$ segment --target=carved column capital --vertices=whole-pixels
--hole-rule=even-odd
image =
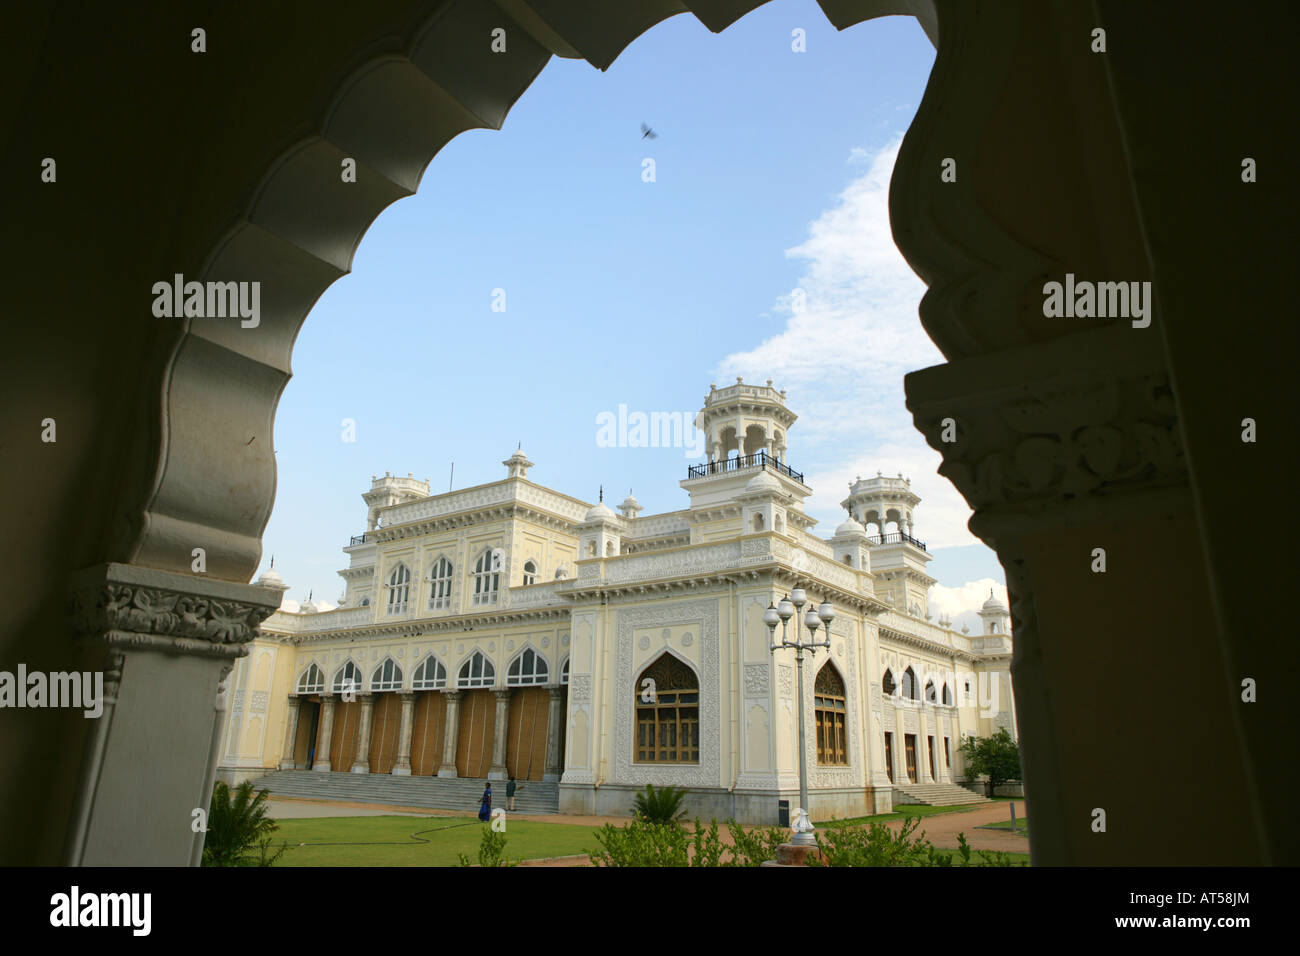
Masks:
[[[246,653],[242,646],[257,637],[259,625],[279,607],[280,592],[261,587],[122,564],[110,563],[81,570],[72,576],[69,587],[68,613],[71,630],[81,638],[102,639],[114,647],[152,649],[214,657],[238,658]]]

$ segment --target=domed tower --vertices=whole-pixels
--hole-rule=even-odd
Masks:
[[[394,477],[387,471],[382,479],[372,475],[372,488],[363,494],[363,499],[368,507],[367,531],[373,531],[376,527],[379,509],[394,505],[429,497],[429,485],[427,480],[423,481],[414,479],[410,472],[406,478]]]
[[[615,512],[603,503],[603,488],[601,488],[599,501],[587,513],[583,521],[576,526],[580,538],[578,560],[619,556],[621,552],[621,536],[623,528],[623,522]]]
[[[692,544],[727,534],[766,532],[788,533],[791,528],[807,529],[817,522],[802,511],[802,502],[811,492],[801,473],[793,470],[786,461],[788,430],[798,417],[785,406],[785,392],[774,389],[769,379],[767,385],[748,385],[739,376],[735,384],[722,389],[712,386],[694,425],[704,433],[707,461],[689,468],[687,478],[680,483],[691,497]]]
[[[282,578],[278,573],[274,571],[274,558],[273,556],[270,565],[267,571],[262,574],[255,582],[255,586],[273,589],[279,593],[281,604],[289,586],[284,582]]]
[[[1009,611],[999,598],[995,597],[992,589],[990,589],[990,595],[978,613],[983,623],[983,633],[989,635],[993,634],[1010,636],[1011,632],[1010,616]]]
[[[914,537],[913,515],[921,499],[910,489],[910,482],[900,474],[897,478],[885,477],[878,472],[875,478],[859,479],[850,484],[850,494],[841,504],[857,522],[865,527],[870,551],[870,566],[876,577],[875,594],[901,611],[922,619],[928,615],[928,591],[937,581],[924,570],[931,559],[925,544]]]

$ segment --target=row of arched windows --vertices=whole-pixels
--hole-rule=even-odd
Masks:
[[[487,549],[477,558],[474,567],[473,605],[496,604],[500,588],[500,550]],[[451,608],[453,564],[444,556],[440,556],[430,570],[428,610],[446,610]],[[391,615],[405,614],[410,606],[410,592],[411,572],[404,562],[394,567],[387,580],[387,613]],[[526,586],[536,583],[538,571],[536,562],[530,558],[522,568],[522,583]]]
[[[915,700],[921,699],[917,689],[919,684],[914,671],[910,666],[903,671],[902,680],[901,696],[906,699]],[[887,696],[893,696],[898,688],[891,670],[887,668],[882,679],[882,692]],[[939,702],[939,695],[936,691],[934,680],[929,680],[925,687],[925,700],[933,704]],[[942,686],[942,705],[947,706],[953,706],[953,696],[949,685],[945,682]]]
[[[699,681],[692,668],[672,654],[664,653],[642,671],[633,688],[636,715],[634,759],[637,763],[698,764],[700,750]],[[817,761],[822,766],[846,766],[849,762],[846,691],[842,677],[833,663],[827,661],[816,675],[814,686],[814,713]]]
[[[547,684],[549,678],[549,666],[543,657],[529,647],[512,660],[507,669],[506,686],[526,686]],[[462,665],[457,676],[456,688],[495,687],[496,668],[481,652],[475,651]],[[445,689],[447,685],[447,669],[437,657],[430,653],[414,670],[411,688],[416,691]],[[388,656],[372,673],[369,692],[402,690],[403,673],[399,665]],[[350,659],[338,669],[331,684],[331,693],[361,692],[363,686],[360,669]],[[325,693],[326,683],[323,671],[313,662],[299,679],[296,690],[300,695]],[[566,658],[561,668],[560,683],[568,684],[569,666]]]

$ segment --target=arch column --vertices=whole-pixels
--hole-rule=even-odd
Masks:
[[[459,720],[459,706],[464,692],[458,690],[443,692],[446,699],[446,710],[443,755],[443,761],[436,775],[441,778],[455,778],[459,775],[456,766],[456,753],[458,742]]]
[[[318,759],[314,761],[312,769],[321,772],[327,772],[331,771],[330,758],[330,749],[335,701],[332,694],[322,694],[320,723],[315,750],[315,754]]]
[[[288,698],[288,713],[286,721],[286,733],[279,770],[291,770],[296,768],[295,757],[296,734],[301,706],[300,698],[291,694]]]
[[[563,685],[556,684],[547,687],[549,697],[548,704],[547,742],[546,749],[546,766],[542,781],[559,781],[563,769],[560,764],[560,749],[563,719],[562,710]]]
[[[505,780],[508,776],[506,761],[508,730],[508,711],[512,689],[507,688],[494,688],[493,693],[496,699],[493,756],[488,775],[488,780]]]
[[[352,773],[366,774],[370,772],[369,764],[370,730],[371,717],[373,709],[374,694],[367,693],[358,696],[362,704],[360,724],[358,731],[359,736],[357,756],[351,769]]]
[[[413,719],[413,709],[416,695],[412,693],[403,693],[399,695],[401,700],[401,713],[397,759],[392,771],[393,775],[407,776],[411,775],[410,755]]]

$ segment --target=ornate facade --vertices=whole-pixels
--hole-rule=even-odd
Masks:
[[[913,534],[917,497],[902,477],[859,479],[842,504],[849,513],[830,538],[819,537],[802,503],[812,490],[784,460],[792,414],[782,391],[738,382],[709,392],[697,422],[708,438],[709,457],[682,481],[690,505],[668,514],[646,515],[631,493],[617,511],[549,490],[526,477],[533,463],[516,450],[501,481],[437,495],[413,478],[376,477],[367,493],[368,530],[346,546],[345,595],[334,611],[275,612],[234,672],[219,773],[232,780],[279,769],[558,781],[562,811],[622,813],[645,783],[684,786],[697,813],[774,823],[780,799],[798,800],[797,670],[789,652],[772,653],[764,612],[797,588],[834,608],[829,648],[804,665],[805,747],[813,812],[840,816],[885,810],[910,786],[951,783],[959,776],[961,736],[1016,725],[1009,679],[1009,613],[992,597],[982,614],[985,634],[960,634],[927,610],[927,549]],[[257,583],[283,590],[279,576],[269,570]]]

